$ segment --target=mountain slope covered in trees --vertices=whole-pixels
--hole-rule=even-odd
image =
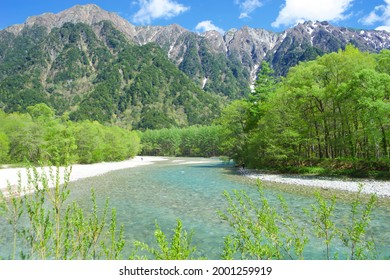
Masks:
[[[36,25],[25,28],[16,36],[11,33],[1,33],[0,58],[0,107],[7,112],[21,111],[25,112],[28,106],[43,103],[50,105],[60,115],[67,112],[72,120],[96,120],[103,123],[114,122],[127,127],[140,128],[156,128],[206,123],[218,114],[221,97],[203,91],[172,63],[158,46],[152,43],[141,46],[132,43],[108,21],[103,21],[91,26],[81,23],[66,23],[61,27],[48,30],[44,27]]]
[[[43,102],[54,108],[58,115],[68,113],[73,121],[87,119],[119,124],[123,126],[144,129],[209,123],[219,112],[220,106],[224,99],[232,100],[249,97],[250,86],[256,78],[262,62],[267,61],[271,66],[276,76],[286,75],[289,68],[296,65],[301,61],[314,60],[317,56],[342,49],[349,43],[362,51],[377,52],[390,47],[390,34],[384,31],[355,30],[333,26],[326,22],[308,22],[298,25],[279,34],[262,29],[246,27],[229,30],[224,35],[212,30],[202,34],[191,32],[177,25],[161,26],[135,26],[116,14],[108,12],[95,5],[76,6],[57,14],[48,13],[28,18],[24,24],[15,25],[0,31],[0,108],[8,112],[19,111],[24,112],[28,106]]]

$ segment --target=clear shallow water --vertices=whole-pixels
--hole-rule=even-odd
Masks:
[[[146,166],[112,172],[103,176],[82,180],[72,184],[72,191],[75,198],[83,197],[83,203],[88,203],[90,186],[95,189],[99,204],[103,205],[105,198],[110,197],[110,206],[116,207],[119,223],[125,224],[126,239],[131,240],[139,240],[153,245],[154,239],[155,222],[165,231],[171,233],[176,224],[176,219],[181,219],[186,230],[194,232],[194,242],[201,256],[211,259],[219,259],[222,252],[224,236],[228,235],[231,231],[227,224],[221,220],[217,212],[227,208],[227,204],[223,194],[224,190],[231,192],[235,189],[244,189],[253,197],[258,196],[255,183],[234,172],[232,168],[225,165],[218,160],[200,159],[205,163],[189,164],[180,164],[177,159]],[[305,188],[297,188],[293,193],[290,186],[272,184],[266,184],[265,194],[271,203],[277,204],[277,195],[282,194],[286,200],[292,212],[305,223],[306,219],[301,208],[309,208],[315,201],[313,194],[305,192]],[[378,247],[382,253],[381,258],[390,258],[390,203],[388,199],[376,208],[372,216],[370,232],[376,239]],[[324,245],[315,239],[307,247],[305,257],[309,259],[320,259],[325,257]],[[336,219],[340,224],[347,223],[350,206],[348,199],[337,203]],[[342,253],[341,244],[335,248]],[[192,162],[198,159],[185,159]]]
[[[124,223],[127,240],[139,240],[150,244],[154,244],[154,234],[156,221],[165,233],[171,233],[177,223],[177,219],[182,219],[184,228],[188,231],[194,230],[193,241],[200,252],[198,256],[203,257],[218,259],[223,245],[223,237],[230,233],[230,229],[219,217],[217,211],[226,208],[226,203],[223,194],[223,189],[241,188],[236,183],[225,179],[230,171],[225,169],[225,165],[218,160],[202,164],[185,165],[177,163],[173,160],[168,162],[161,162],[151,165],[112,172],[103,176],[78,181],[72,184],[72,192],[75,199],[84,197],[83,202],[88,206],[90,195],[90,186],[95,189],[98,204],[103,205],[105,199],[109,196],[110,206],[117,208],[118,223]]]
[[[115,171],[101,176],[81,180],[71,183],[71,200],[76,200],[86,209],[91,209],[90,194],[90,189],[94,188],[98,205],[102,208],[107,197],[109,198],[110,206],[117,209],[118,222],[125,225],[125,237],[129,246],[135,239],[150,244],[154,244],[154,233],[156,221],[165,233],[171,233],[176,224],[176,219],[182,219],[185,230],[194,232],[193,242],[197,247],[198,257],[204,257],[208,259],[219,259],[222,252],[224,236],[228,235],[231,231],[227,224],[221,220],[217,212],[227,208],[227,204],[223,194],[224,190],[231,192],[235,189],[242,189],[247,191],[250,196],[254,197],[258,196],[255,183],[236,173],[232,168],[225,165],[218,160],[200,159],[182,159],[190,162],[199,161],[203,163],[181,164],[176,158],[146,166]],[[301,219],[303,225],[306,221],[302,208],[309,209],[311,204],[316,203],[313,194],[308,189],[268,183],[265,186],[265,195],[272,204],[277,204],[277,194],[282,194],[286,200],[293,214]],[[390,259],[390,200],[383,200],[380,206],[376,208],[372,216],[370,232],[375,238],[378,248],[381,252],[381,258]],[[322,259],[325,255],[325,249],[321,242],[313,238],[312,242],[306,247],[305,259]],[[350,206],[348,199],[340,201],[337,205],[336,217],[339,224],[346,223]],[[341,252],[341,259],[343,250],[342,245],[337,245],[336,250]]]

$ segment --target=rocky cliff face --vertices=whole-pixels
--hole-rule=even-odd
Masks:
[[[136,34],[135,27],[126,20],[114,13],[112,13],[102,9],[96,5],[91,4],[83,6],[78,5],[63,11],[57,14],[47,13],[37,16],[32,16],[28,18],[24,24],[19,24],[11,26],[4,30],[10,32],[18,36],[24,28],[36,25],[46,27],[49,31],[54,28],[62,27],[66,23],[83,23],[88,25],[92,25],[106,20],[112,22],[118,30],[124,33],[130,38]]]
[[[281,75],[285,75],[290,67],[296,65],[299,61],[303,61],[315,59],[319,55],[326,53],[338,51],[339,49],[344,48],[347,44],[351,44],[363,51],[374,52],[379,52],[380,50],[390,48],[390,33],[385,31],[365,30],[358,30],[341,27],[336,27],[331,25],[327,22],[309,22],[297,25],[293,28],[287,30],[279,35],[278,41],[275,46],[267,55],[266,59],[272,64],[275,71]]]
[[[95,5],[87,5],[83,6],[76,6],[57,14],[50,13],[31,17],[23,24],[12,26],[0,32],[0,38],[8,37],[6,33],[10,33],[16,36],[21,35],[24,28],[35,26],[44,26],[48,31],[63,26],[66,22],[94,25],[94,29],[97,34],[100,32],[97,23],[103,21],[110,21],[132,44],[143,45],[153,42],[162,48],[170,60],[174,63],[203,89],[220,93],[234,98],[248,93],[249,84],[255,79],[259,66],[264,59],[270,62],[275,71],[279,75],[285,75],[290,67],[295,65],[300,61],[315,59],[316,56],[343,48],[347,44],[352,44],[364,51],[377,52],[383,49],[390,48],[390,33],[382,31],[357,30],[333,26],[326,22],[307,22],[291,28],[280,34],[264,30],[247,27],[229,30],[223,35],[215,31],[210,31],[203,34],[191,32],[177,25],[161,26],[135,26],[116,14],[108,12]]]

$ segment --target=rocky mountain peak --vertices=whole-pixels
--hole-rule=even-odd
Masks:
[[[225,53],[226,55],[227,50],[227,46],[222,34],[217,31],[213,30],[211,30],[204,33],[203,34],[204,37],[207,41],[210,46],[212,46],[215,51],[221,53]]]
[[[231,30],[225,35],[225,39],[228,47],[229,53],[235,55],[240,54],[242,62],[249,65],[253,63],[258,64],[263,60],[267,52],[273,49],[278,40],[279,36],[275,33],[262,29],[256,29],[245,26],[238,30]],[[249,57],[250,61],[246,61]]]
[[[373,30],[363,30],[341,27],[334,26],[325,21],[326,22],[313,22],[315,23],[308,22],[303,25],[307,32],[311,37],[313,44],[320,42],[325,43],[320,37],[328,37],[333,36],[340,41],[343,45],[348,44],[352,44],[356,46],[360,49],[368,51],[374,51],[378,52],[382,49],[390,47],[390,33],[385,31]],[[333,49],[329,51],[334,51]]]
[[[38,16],[33,16],[28,18],[25,23],[26,25],[31,26],[36,24],[41,25],[48,27],[58,27],[62,26],[65,22],[77,23],[81,22],[87,24],[94,24],[103,20],[108,20],[115,21],[118,16],[114,13],[111,13],[102,9],[96,5],[92,4],[86,5],[77,5],[61,12],[57,14],[50,13],[46,13]],[[53,26],[49,26],[50,23]]]
[[[102,21],[110,21],[115,28],[124,34],[128,41],[140,46],[150,43],[154,43],[162,48],[170,60],[181,70],[189,76],[203,88],[218,91],[222,87],[227,86],[221,91],[228,92],[232,91],[228,85],[237,81],[236,91],[240,88],[245,88],[245,84],[253,82],[257,76],[258,70],[263,60],[269,61],[277,75],[285,75],[290,67],[297,65],[301,61],[314,60],[317,56],[344,48],[347,44],[351,44],[363,51],[376,52],[390,48],[390,33],[384,31],[362,30],[334,26],[325,21],[309,21],[301,23],[281,33],[277,33],[258,28],[252,28],[246,25],[239,29],[230,29],[225,34],[221,34],[216,31],[208,31],[201,34],[190,31],[176,24],[165,26],[135,26],[115,13],[106,11],[95,5],[78,5],[57,14],[48,13],[28,18],[24,24],[15,25],[0,31],[0,37],[6,38],[10,32],[17,36],[25,28],[36,26],[44,26],[49,33],[55,27],[61,28],[65,23],[83,23],[90,26],[99,38],[101,25],[96,25]]]
[[[390,49],[390,33],[384,31],[368,30],[361,30],[350,28],[334,26],[325,21],[321,22],[317,21],[308,21],[299,24],[291,28],[280,34],[278,41],[274,48],[267,55],[266,59],[271,62],[276,72],[284,76],[290,67],[294,66],[300,62],[314,59],[318,56],[330,52],[335,52],[349,44],[353,45],[363,51],[374,52],[378,52],[383,49]]]
[[[133,35],[135,32],[135,27],[126,20],[116,14],[105,10],[94,4],[89,4],[85,5],[77,5],[56,14],[50,13],[45,13],[41,15],[28,17],[24,24],[15,25],[4,29],[7,31],[18,35],[24,27],[30,27],[36,25],[46,27],[49,31],[53,28],[62,27],[66,23],[83,23],[89,25],[95,24],[104,21],[111,21],[119,30],[127,35]]]

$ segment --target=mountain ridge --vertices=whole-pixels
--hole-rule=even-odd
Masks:
[[[305,22],[279,33],[246,26],[239,29],[232,29],[222,34],[216,31],[200,33],[192,32],[176,24],[165,26],[135,26],[118,15],[92,4],[82,6],[78,5],[56,14],[48,13],[28,18],[25,23],[11,26],[0,31],[0,108],[16,111],[39,101],[50,99],[51,104],[61,113],[70,110],[74,118],[95,118],[93,114],[99,115],[98,120],[108,121],[113,118],[131,122],[133,127],[154,128],[158,123],[151,123],[154,116],[152,111],[156,110],[167,126],[184,126],[189,124],[206,123],[207,118],[216,115],[213,111],[221,100],[232,100],[247,97],[263,61],[268,61],[277,75],[286,75],[289,69],[302,61],[312,60],[321,55],[342,49],[349,43],[364,51],[375,52],[390,48],[390,33],[384,31],[362,30],[333,26],[326,22]],[[30,103],[20,104],[14,101],[15,97],[28,99]],[[114,88],[103,81],[107,75],[113,80]],[[100,112],[93,109],[93,101],[101,102]],[[194,108],[207,108],[206,114],[196,113]],[[183,81],[185,90],[181,91],[178,81]],[[16,85],[12,94],[8,91],[11,84]],[[144,114],[150,115],[143,121]],[[83,113],[77,108],[84,108]],[[102,100],[99,94],[107,100]]]
[[[30,27],[34,25],[45,26],[49,31],[53,28],[60,27],[67,22],[77,23],[81,22],[90,25],[106,20],[113,22],[114,26],[125,35],[131,42],[141,45],[154,42],[166,51],[168,56],[179,68],[184,59],[183,54],[188,48],[188,37],[192,37],[197,41],[206,40],[210,53],[217,53],[236,57],[243,64],[250,75],[251,83],[255,79],[258,68],[264,58],[273,64],[285,63],[288,67],[275,67],[277,74],[285,75],[289,67],[296,63],[286,63],[283,59],[279,62],[281,49],[286,51],[286,47],[292,39],[298,38],[298,44],[320,49],[323,53],[316,51],[317,55],[337,50],[349,43],[353,44],[360,49],[372,52],[377,52],[385,48],[390,48],[390,33],[383,31],[356,29],[332,26],[328,22],[310,21],[302,23],[278,33],[261,28],[253,28],[246,25],[239,29],[234,28],[227,31],[223,34],[213,30],[202,33],[193,32],[177,24],[173,24],[165,26],[136,26],[113,12],[109,12],[94,4],[77,5],[56,14],[50,13],[29,17],[25,23],[8,27],[2,30],[18,35],[24,27]],[[206,77],[196,79],[199,85]]]
[[[50,32],[44,27],[34,24],[33,26],[24,28],[19,36],[4,36],[0,32],[0,108],[7,112],[25,112],[29,106],[39,103],[46,103],[56,110],[57,114],[67,113],[72,120],[96,120],[102,123],[118,123],[123,126],[141,129],[191,125],[207,123],[218,114],[220,98],[202,90],[186,75],[177,68],[165,55],[163,50],[155,44],[146,44],[141,46],[133,44],[126,39],[124,34],[116,29],[111,21],[101,21],[91,25],[67,22],[61,27],[53,27]]]

